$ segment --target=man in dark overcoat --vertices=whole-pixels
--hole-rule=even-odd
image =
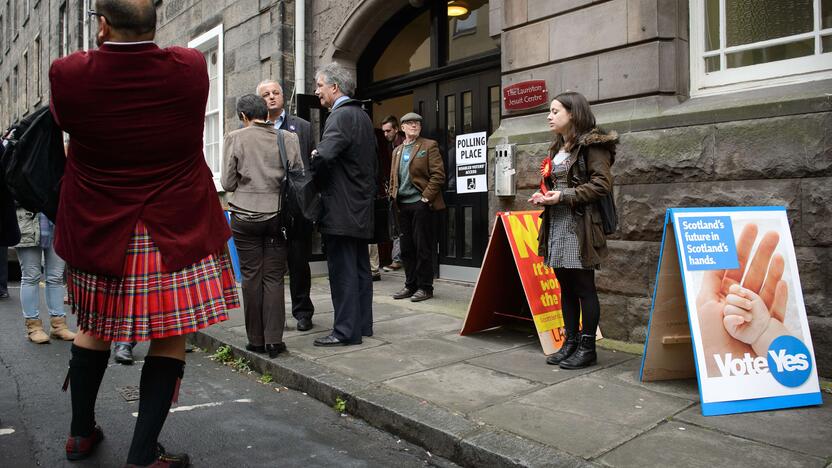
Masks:
[[[321,192],[323,207],[320,228],[325,245],[332,300],[334,308],[334,325],[330,335],[315,340],[315,346],[334,346],[360,344],[363,336],[372,336],[372,281],[369,262],[368,245],[374,233],[374,199],[376,195],[377,145],[372,122],[363,110],[361,101],[350,98],[355,88],[355,82],[351,73],[339,65],[332,63],[320,68],[316,74],[316,94],[324,107],[330,109],[321,140],[311,160],[314,182]]]

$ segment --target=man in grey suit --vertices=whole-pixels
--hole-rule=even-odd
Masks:
[[[314,307],[310,298],[311,278],[309,263],[313,226],[312,222],[301,218],[295,219],[289,237],[287,262],[290,278],[290,291],[292,302],[292,314],[297,321],[297,330],[302,331],[310,330],[313,326],[311,318],[314,312]],[[304,167],[310,168],[310,156],[314,146],[312,139],[311,123],[301,118],[287,113],[284,107],[284,97],[282,88],[279,83],[272,80],[267,80],[260,83],[257,88],[257,94],[265,100],[268,110],[268,120],[274,123],[275,128],[289,131],[298,135]]]
[[[374,232],[374,200],[377,191],[376,178],[378,163],[376,138],[371,120],[362,108],[361,101],[350,98],[355,89],[355,82],[351,73],[333,62],[324,66],[316,74],[316,94],[323,106],[330,109],[321,140],[311,160],[313,179],[322,196],[323,211],[320,223],[320,231],[324,235],[332,300],[334,308],[334,325],[330,335],[315,339],[314,346],[332,346],[360,344],[363,336],[372,336],[372,302],[373,288],[370,270],[368,246]]]

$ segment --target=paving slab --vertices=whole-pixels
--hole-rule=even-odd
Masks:
[[[700,401],[698,385],[696,378],[659,381],[641,382],[639,375],[641,363],[641,356],[632,355],[634,358],[618,365],[600,370],[593,374],[599,378],[609,379],[626,384],[640,387],[652,391],[682,398],[694,401]]]
[[[298,354],[309,359],[316,359],[339,354],[350,353],[373,347],[384,345],[383,341],[370,337],[363,337],[362,344],[356,345],[324,347],[318,347],[313,344],[315,339],[329,335],[330,331],[328,328],[326,331],[320,331],[316,333],[290,337],[286,336],[284,340],[290,352]]]
[[[500,402],[519,394],[524,394],[540,388],[540,384],[491,370],[463,363],[450,365],[386,381],[385,384],[401,392],[421,398],[446,408],[466,413]]]
[[[463,336],[459,334],[458,329],[453,333],[446,334],[441,336],[442,339],[474,348],[487,352],[496,352],[529,345],[535,342],[540,347],[538,337],[529,333],[500,327],[487,330],[473,334]]]
[[[832,460],[832,397],[823,394],[824,405],[818,406],[761,412],[706,417],[701,415],[701,406],[693,407],[676,416],[676,419],[707,428],[736,435],[741,437],[791,450],[826,458]]]
[[[438,338],[418,338],[390,344],[393,348],[427,367],[434,367],[459,362],[480,355],[480,351],[463,345],[454,343]]]
[[[373,319],[374,323],[384,321],[410,316],[416,314],[414,311],[398,307],[392,304],[385,304],[373,303]]]
[[[587,458],[594,457],[636,436],[693,404],[692,401],[647,391],[638,387],[596,378],[590,374],[574,378],[507,402],[477,412],[472,416],[487,423],[500,426],[518,434]]]
[[[544,355],[539,345],[530,345],[484,356],[469,360],[469,363],[503,372],[512,375],[534,381],[552,384],[572,378],[583,374],[598,371],[603,366],[613,366],[629,359],[634,359],[631,355],[598,348],[599,366],[594,366],[579,370],[563,370],[556,366],[546,364]]]
[[[413,373],[427,369],[427,366],[411,358],[409,354],[389,344],[367,349],[362,349],[318,359],[318,362],[351,376],[372,382],[379,382],[392,378]]]
[[[404,341],[411,338],[446,334],[454,330],[458,330],[461,325],[461,321],[455,318],[439,314],[431,313],[425,313],[421,314],[416,314],[401,318],[374,323],[374,334],[384,337],[385,341],[392,342]]]
[[[824,467],[826,463],[823,459],[809,456],[751,441],[730,435],[674,421],[670,421],[624,444],[601,457],[598,461],[612,466],[640,468],[647,466],[679,466],[709,468],[727,466],[738,468]]]

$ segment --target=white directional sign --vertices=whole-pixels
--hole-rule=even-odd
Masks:
[[[455,153],[456,165],[457,193],[464,193],[487,192],[487,139],[486,132],[479,132],[456,136],[456,148]]]

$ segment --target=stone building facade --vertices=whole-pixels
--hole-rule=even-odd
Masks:
[[[487,41],[497,46],[462,62],[482,79],[484,95],[493,90],[486,77],[493,70],[500,88],[529,80],[545,80],[550,99],[564,90],[580,91],[589,98],[600,124],[622,135],[613,171],[616,178],[615,196],[621,220],[619,231],[610,242],[611,255],[598,275],[603,311],[601,325],[605,336],[635,342],[644,341],[666,208],[684,206],[782,205],[787,206],[809,321],[821,375],[832,376],[832,277],[828,266],[832,258],[832,99],[832,12],[822,11],[824,3],[799,0],[752,2],[713,0],[481,0],[469,2],[487,25]],[[444,3],[430,0],[309,0],[305,2],[305,89],[310,94],[314,87],[313,68],[334,59],[358,71],[358,96],[424,111],[416,105],[426,84],[433,86],[438,115],[444,82],[464,82],[466,76],[448,56],[447,42],[469,33],[441,14]],[[195,45],[206,50],[218,45],[217,78],[220,123],[213,142],[237,126],[233,102],[268,77],[280,80],[289,98],[295,86],[295,0],[157,0],[160,45]],[[4,126],[47,99],[46,69],[63,48],[75,51],[84,41],[81,1],[38,0],[0,3],[0,21],[4,31],[0,48],[1,122]],[[538,185],[537,169],[551,138],[545,119],[547,106],[512,112],[503,106],[489,115],[489,168],[494,168],[493,147],[506,143],[516,144],[517,197],[497,197],[491,172],[485,202],[479,236],[486,237],[496,211],[529,209],[524,197]],[[366,70],[381,60],[386,43],[424,17],[432,31],[427,41],[432,69],[414,65],[401,76],[377,79]],[[784,33],[772,36],[770,24],[776,24]],[[8,4],[17,5],[17,13],[10,14]]]

